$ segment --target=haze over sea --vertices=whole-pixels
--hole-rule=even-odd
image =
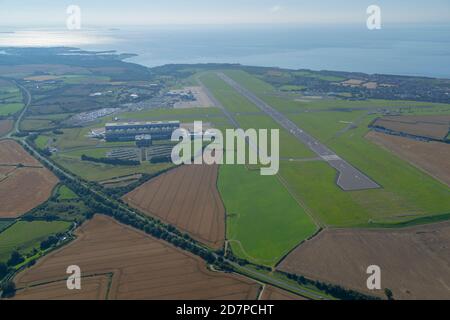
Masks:
[[[15,31],[15,33],[0,33],[0,46],[51,46],[62,45],[99,50],[116,50],[122,53],[135,53],[139,55],[128,60],[152,67],[166,64],[191,63],[238,63],[246,65],[267,66],[300,69],[327,70],[410,75],[450,78],[450,25],[417,25],[411,26],[383,26],[383,30],[369,31],[365,25],[351,26],[295,26],[291,25],[267,26],[258,25],[250,26],[171,26],[113,29],[83,29],[79,31],[35,30],[31,32],[24,30],[0,29],[0,31]]]

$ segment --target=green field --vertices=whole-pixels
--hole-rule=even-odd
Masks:
[[[259,113],[260,111],[256,106],[243,97],[216,75],[212,73],[209,73],[201,76],[201,80],[221,103],[227,108],[227,110],[233,113],[255,112]]]
[[[111,81],[110,77],[104,76],[81,75],[80,75],[65,75],[59,78],[67,84],[88,84],[107,83]]]
[[[14,250],[18,250],[23,255],[30,253],[35,248],[39,248],[40,243],[51,235],[54,234],[66,231],[70,226],[70,222],[58,221],[53,222],[37,221],[31,222],[19,221],[9,228],[0,234],[0,262],[4,262],[8,260],[11,254]]]
[[[59,186],[57,192],[58,196],[58,200],[62,200],[62,201],[66,200],[70,200],[77,199],[78,197],[73,191],[66,186],[64,185]]]
[[[17,87],[9,85],[0,86],[0,116],[5,116],[12,115],[20,111],[24,106],[22,102],[22,95],[20,91]]]
[[[0,116],[3,116],[12,115],[18,112],[23,108],[23,104],[21,103],[8,103],[6,104],[0,104]]]
[[[253,128],[258,129],[280,129],[280,156],[283,158],[302,158],[313,157],[314,155],[307,147],[297,141],[292,135],[282,128],[274,121],[269,117],[261,113],[257,107],[245,98],[238,94],[238,93],[215,74],[208,73],[200,78],[227,110],[233,113],[235,119],[243,129]],[[246,112],[257,113],[251,115],[245,114]]]
[[[45,130],[49,129],[54,128],[53,122],[50,120],[30,120],[26,119],[20,123],[20,129],[26,131],[32,131]]]
[[[292,135],[290,133],[283,129],[274,121],[270,117],[263,115],[253,115],[249,116],[247,115],[245,116],[237,116],[235,117],[238,122],[242,128],[246,129],[250,128],[261,129],[280,129],[279,134],[280,138],[279,142],[280,150],[280,158],[308,158],[316,156],[311,150],[301,143]]]
[[[402,108],[402,112],[408,113],[409,109],[414,114],[450,114],[450,105],[447,104],[411,101],[393,100],[375,100],[353,101],[330,99],[318,99],[315,101],[302,101],[302,96],[297,97],[299,101],[294,97],[280,95],[274,87],[267,83],[246,72],[238,70],[227,70],[223,72],[257,95],[263,100],[275,108],[282,112],[288,113],[297,112],[308,112],[321,110],[332,111],[351,111],[365,109],[365,110],[378,109],[388,109],[392,111],[398,111]]]
[[[11,225],[16,221],[14,220],[0,220],[0,233]]]
[[[296,71],[292,73],[294,74],[292,75],[310,78],[315,78],[326,81],[335,82],[339,82],[345,80],[346,80],[346,78],[334,76],[326,75],[321,74],[321,73],[309,71]]]
[[[41,135],[39,135],[34,142],[35,142],[36,146],[40,149],[45,149],[49,141],[49,136]]]
[[[148,162],[144,163],[138,166],[118,166],[96,163],[85,161],[75,158],[60,156],[57,155],[52,157],[58,164],[84,179],[91,181],[101,181],[111,179],[116,177],[130,175],[140,173],[144,173],[151,174],[156,173],[171,167],[172,163],[152,164]]]
[[[283,112],[300,127],[326,144],[340,156],[348,161],[381,185],[381,189],[350,192],[344,192],[335,185],[336,172],[324,163],[310,162],[306,163],[292,162],[281,162],[281,174],[301,201],[325,224],[335,226],[369,226],[373,224],[394,224],[434,215],[442,215],[450,213],[450,189],[446,186],[387,151],[368,141],[365,136],[369,130],[368,125],[377,116],[368,112],[368,108],[392,108],[396,106],[410,106],[408,113],[423,113],[425,109],[430,114],[446,113],[449,105],[399,101],[329,101],[301,103],[267,94],[267,86],[251,76],[242,72],[228,73],[248,88],[252,88],[263,99]],[[298,111],[314,110],[312,112],[290,113],[295,105]],[[353,122],[355,126],[349,126]]]
[[[251,171],[242,166],[223,165],[220,169],[218,185],[227,213],[227,236],[234,253],[238,256],[260,264],[272,266],[293,248],[315,232],[316,228],[311,219],[283,186],[276,176],[261,176],[259,170]]]
[[[98,158],[106,157],[107,153],[113,150],[113,148],[101,147],[92,147],[88,148],[82,148],[70,151],[66,151],[58,153],[58,157],[67,157],[71,158],[80,159],[82,155],[86,155],[91,157]]]

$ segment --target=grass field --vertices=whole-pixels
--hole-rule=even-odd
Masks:
[[[172,166],[170,163],[156,164],[144,163],[138,166],[118,166],[82,161],[79,159],[61,156],[53,156],[53,158],[58,164],[84,179],[92,181],[101,181],[110,179],[121,176],[130,175],[138,173],[146,173],[150,174],[159,172]]]
[[[446,186],[389,152],[368,141],[365,136],[368,131],[367,125],[372,121],[370,116],[362,122],[358,128],[348,131],[338,137],[327,140],[327,144],[340,155],[379,183],[383,187],[377,190],[359,191],[352,194],[353,201],[357,204],[362,206],[370,213],[369,217],[378,222],[398,222],[417,218],[424,215],[433,215],[450,213],[450,189]],[[317,137],[321,138],[320,128],[332,127],[332,117],[317,117],[315,118],[292,119]]]
[[[201,76],[201,80],[206,84],[209,89],[214,95],[229,111],[233,113],[254,112],[261,112],[258,108],[243,97],[231,87],[227,85],[224,81],[212,73],[209,73]]]
[[[284,97],[279,94],[274,87],[250,74],[239,70],[227,70],[223,72],[238,82],[249,90],[253,92],[266,102],[281,112],[289,113],[294,112],[317,111],[321,110],[332,111],[350,111],[355,110],[386,109],[397,111],[401,108],[405,113],[409,110],[415,114],[429,113],[450,114],[450,105],[446,104],[411,101],[393,100],[376,100],[352,101],[329,99],[320,99],[316,101],[312,101],[306,102],[301,100],[297,101],[294,97],[288,96]]]
[[[241,127],[245,129],[249,128],[262,129],[280,129],[280,157],[285,158],[307,158],[316,156],[313,152],[300,142],[292,135],[285,130],[280,128],[278,124],[269,117],[264,115],[247,115],[243,116],[236,116],[236,119],[241,126]]]
[[[45,149],[45,148],[47,145],[50,138],[48,137],[50,136],[40,135],[39,135],[34,142],[35,142],[36,146],[40,149]]]
[[[14,220],[0,220],[0,233],[11,225],[16,221]]]
[[[18,250],[23,255],[30,253],[35,248],[39,248],[40,243],[51,235],[65,231],[70,227],[70,223],[62,221],[49,222],[39,221],[30,222],[20,221],[0,234],[0,262],[4,262],[8,260],[11,254],[14,250]]]
[[[22,96],[20,91],[17,87],[9,85],[4,86],[0,86],[0,116],[5,116],[12,115],[20,111],[24,106],[22,102]]]
[[[101,147],[90,147],[88,148],[82,148],[70,151],[66,151],[64,152],[58,153],[58,157],[67,157],[71,158],[80,159],[82,155],[86,155],[91,157],[98,158],[106,157],[107,153],[113,150],[113,148]]]
[[[242,72],[227,72],[235,79],[281,111],[288,112],[287,116],[305,130],[326,144],[342,157],[361,170],[381,185],[382,189],[351,192],[344,192],[335,186],[336,172],[324,163],[311,162],[307,163],[281,162],[281,174],[301,201],[325,224],[335,226],[369,226],[373,224],[395,224],[430,216],[450,213],[450,189],[446,186],[387,151],[365,139],[369,124],[377,115],[369,114],[367,108],[392,108],[396,106],[410,106],[408,113],[423,113],[425,109],[432,114],[446,113],[448,105],[398,101],[361,101],[356,102],[342,101],[322,101],[303,103],[292,101],[269,94],[267,85],[249,75]],[[303,112],[307,108],[316,112],[290,113],[294,105]],[[350,128],[352,121],[357,127]]]
[[[316,78],[321,80],[333,82],[337,82],[345,80],[346,78],[339,77],[335,76],[331,76],[323,75],[319,73],[308,71],[296,71],[292,73],[294,74],[294,75],[303,77],[312,78]]]
[[[22,121],[20,125],[20,129],[26,131],[31,131],[44,130],[49,129],[54,127],[54,126],[51,120],[31,120],[25,119],[27,120]]]
[[[73,191],[64,185],[59,186],[57,192],[58,196],[58,200],[70,200],[77,199],[78,197]]]
[[[238,256],[260,264],[272,266],[295,246],[315,232],[316,228],[311,219],[283,186],[276,176],[261,176],[259,171],[248,171],[245,166],[233,166],[225,165],[220,167],[218,186],[224,202],[227,214],[227,236],[234,253]]]
[[[274,121],[269,117],[261,113],[257,107],[245,98],[240,95],[232,88],[216,75],[211,73],[201,76],[201,79],[211,91],[213,95],[217,98],[228,111],[234,114],[233,116],[242,128],[246,129],[250,128],[261,129],[280,129],[280,156],[288,158],[302,158],[313,157],[314,155],[307,147],[297,141],[292,135],[282,128]],[[249,115],[248,112],[257,114]]]
[[[21,103],[8,103],[6,104],[0,104],[0,116],[3,116],[12,115],[18,112],[23,108],[23,104]]]

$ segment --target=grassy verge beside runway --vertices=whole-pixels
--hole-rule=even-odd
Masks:
[[[263,265],[273,266],[286,254],[302,241],[315,233],[316,227],[308,215],[283,186],[276,176],[261,176],[259,170],[249,170],[244,166],[223,165],[220,169],[218,185],[227,213],[227,236],[234,253],[238,256]]]

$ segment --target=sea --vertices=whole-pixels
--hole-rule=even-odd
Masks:
[[[151,67],[169,64],[218,63],[237,63],[245,65],[298,69],[329,70],[385,74],[411,75],[444,78],[450,78],[450,25],[404,25],[383,25],[381,30],[368,30],[365,25],[221,25],[173,26],[157,26],[113,28],[82,28],[81,30],[17,29],[0,28],[0,46],[73,46],[89,50],[116,50],[121,53],[133,53],[138,55],[128,60]]]

